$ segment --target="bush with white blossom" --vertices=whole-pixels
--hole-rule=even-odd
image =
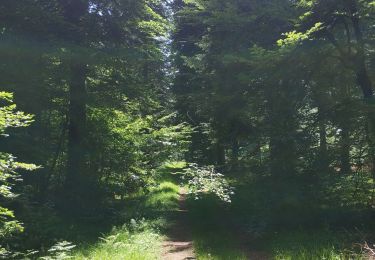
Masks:
[[[224,177],[224,175],[217,172],[214,166],[199,166],[196,164],[190,164],[184,171],[183,180],[187,181],[187,185],[189,190],[188,193],[194,196],[198,201],[201,197],[206,194],[212,194],[216,196],[221,200],[228,203],[231,203],[231,197],[234,193],[233,189],[230,185],[228,181]]]

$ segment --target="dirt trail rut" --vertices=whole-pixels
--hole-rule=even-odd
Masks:
[[[174,213],[173,220],[173,224],[168,230],[167,234],[168,238],[163,244],[163,255],[162,259],[167,260],[181,260],[196,259],[195,257],[192,239],[191,230],[189,226],[188,213],[185,203],[186,201],[186,192],[182,189],[180,193],[179,204],[179,209]]]

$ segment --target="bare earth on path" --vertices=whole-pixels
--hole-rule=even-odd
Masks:
[[[192,238],[192,233],[185,202],[186,204],[186,191],[181,188],[179,200],[179,209],[173,213],[171,220],[173,224],[167,229],[167,239],[162,243],[163,251],[162,260],[182,260],[197,259],[195,255]],[[268,253],[255,250],[250,250],[248,246],[251,242],[247,236],[240,227],[237,227],[236,238],[236,243],[238,250],[243,252],[248,260],[268,260],[272,258]]]
[[[183,189],[180,193],[179,204],[179,210],[175,211],[174,223],[169,229],[167,233],[167,240],[163,244],[163,255],[162,259],[167,260],[181,260],[196,259],[194,252],[192,239],[191,230],[189,226],[188,216],[188,212],[185,207],[186,193]]]

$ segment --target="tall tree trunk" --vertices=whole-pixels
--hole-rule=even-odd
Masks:
[[[371,172],[373,184],[373,191],[371,195],[371,198],[369,202],[369,206],[372,207],[375,203],[375,145],[373,139],[371,135],[371,128],[370,130],[371,125],[369,124],[372,122],[367,122],[366,129],[366,133],[368,145],[369,146],[368,150],[368,158],[369,164],[371,168]]]
[[[80,188],[74,186],[80,186],[83,188],[81,185],[84,180],[83,176],[85,175],[85,155],[87,151],[85,147],[86,127],[86,84],[87,65],[79,62],[77,62],[71,65],[71,80],[69,88],[69,109],[68,140],[68,153],[67,168],[66,185],[74,191]]]
[[[87,149],[85,140],[87,135],[86,122],[86,103],[87,98],[86,85],[87,65],[80,62],[76,62],[71,65],[71,80],[69,88],[68,142],[67,165],[67,173],[65,183],[65,190],[70,191],[65,197],[65,203],[64,208],[69,210],[69,214],[74,216],[88,213],[96,207],[95,200],[92,196],[95,185],[93,176],[90,176],[86,165]]]
[[[233,169],[235,170],[238,169],[239,151],[239,142],[237,138],[237,137],[234,136],[232,142],[232,156],[231,160],[232,168]]]
[[[87,135],[86,122],[87,117],[86,112],[87,97],[86,84],[87,71],[88,67],[83,55],[72,49],[72,56],[69,62],[70,75],[69,82],[69,100],[68,123],[68,132],[67,173],[65,183],[65,190],[70,191],[65,197],[65,207],[70,209],[73,214],[83,212],[84,208],[90,207],[87,202],[94,200],[90,196],[93,183],[87,174],[87,170],[85,166],[85,160],[87,151],[85,139]],[[84,25],[82,21],[83,17],[88,13],[89,5],[89,0],[58,0],[61,7],[62,13],[68,27],[65,40],[70,42],[77,47],[85,46],[86,38],[84,31]]]
[[[341,139],[340,164],[340,173],[343,174],[349,174],[351,170],[350,157],[350,133],[347,122],[346,122],[342,124],[341,129]]]
[[[365,98],[373,98],[374,93],[372,83],[370,78],[368,72],[366,65],[366,59],[363,35],[362,30],[360,24],[358,5],[356,0],[347,0],[347,6],[349,10],[353,27],[354,32],[356,39],[356,52],[354,61],[357,83],[361,88],[363,94]]]
[[[365,44],[361,27],[357,0],[346,0],[351,14],[351,18],[355,35],[357,42],[356,48],[357,52],[355,62],[357,83],[361,88],[365,99],[370,100],[374,99],[373,83],[370,78],[366,64]],[[368,130],[369,155],[371,163],[371,170],[374,181],[375,179],[375,120],[375,116],[373,111],[369,111],[367,114],[368,124]]]
[[[294,101],[284,93],[279,95],[284,98],[276,97],[271,102],[277,103],[270,108],[269,114],[270,112],[270,150],[271,172],[276,178],[284,179],[292,176],[296,173],[297,155],[297,151],[295,143],[296,132],[296,127],[295,116],[297,112],[290,103]],[[285,93],[290,89],[284,89]]]
[[[258,164],[258,166],[261,166],[263,163],[262,147],[262,142],[263,141],[259,140],[257,141],[257,145],[255,149],[255,153],[257,158]]]
[[[277,178],[277,176],[280,176],[280,165],[278,157],[280,153],[280,151],[277,139],[279,139],[275,136],[271,135],[269,143],[270,155],[270,170],[271,174]]]
[[[328,158],[327,140],[327,136],[326,121],[324,118],[322,114],[321,108],[319,108],[319,167],[321,172],[326,173],[328,170],[329,163]]]
[[[226,153],[225,148],[221,141],[219,139],[216,145],[216,162],[219,168],[221,168],[225,167],[226,163]]]

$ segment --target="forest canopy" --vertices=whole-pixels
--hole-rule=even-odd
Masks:
[[[0,259],[166,259],[161,246],[173,223],[188,225],[180,234],[190,231],[194,256],[198,259],[255,259],[254,252],[263,256],[258,259],[363,259],[375,257],[375,100],[374,93],[375,71],[375,0],[230,0],[2,0],[0,4]],[[177,217],[175,213],[186,207],[187,216]],[[305,237],[313,229],[317,237]],[[124,244],[115,250],[111,246],[120,242]],[[212,239],[208,234],[215,234],[219,239]]]

